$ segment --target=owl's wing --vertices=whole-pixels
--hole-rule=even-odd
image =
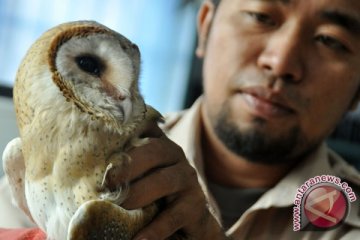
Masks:
[[[22,152],[22,143],[20,138],[15,138],[8,143],[3,153],[2,159],[3,161],[3,168],[11,189],[13,203],[18,207],[24,211],[28,217],[32,218],[26,201],[25,192],[25,164]]]
[[[107,239],[111,239],[115,236],[121,237],[118,239],[127,240],[133,239],[136,233],[138,232],[148,224],[157,212],[158,207],[155,203],[141,209],[127,210],[109,201],[99,200],[91,200],[85,202],[80,206],[72,217],[69,226],[67,240]]]

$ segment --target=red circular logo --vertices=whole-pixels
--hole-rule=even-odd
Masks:
[[[329,228],[333,227],[342,222],[342,221],[346,216],[348,208],[348,204],[347,200],[345,196],[341,190],[334,186],[325,185],[321,185],[313,188],[308,194],[305,199],[304,206],[304,212],[308,220],[315,226],[321,228]]]

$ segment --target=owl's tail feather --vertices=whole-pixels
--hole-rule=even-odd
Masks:
[[[156,205],[151,205],[143,209],[133,210],[126,210],[119,206],[108,201],[100,200],[92,200],[81,205],[72,218],[69,225],[67,240],[101,240],[105,239],[122,240],[130,240],[134,237],[136,233],[149,223],[156,213],[157,209]]]

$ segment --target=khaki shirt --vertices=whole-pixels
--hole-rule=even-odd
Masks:
[[[244,239],[340,239],[360,239],[360,173],[353,167],[348,164],[323,143],[314,154],[310,156],[290,172],[276,185],[260,197],[257,202],[244,213],[241,217],[227,232],[227,234],[237,240]],[[293,231],[293,210],[295,197],[298,188],[302,186],[307,180],[313,177],[322,175],[333,175],[341,178],[348,183],[352,183],[353,188],[358,199],[354,202],[350,204],[350,213],[345,221],[341,226],[329,231]],[[197,170],[200,182],[215,216],[219,219],[220,216],[218,208],[206,185],[202,155],[200,147],[201,125],[200,113],[201,97],[189,110],[174,114],[169,115],[166,119],[164,129],[171,139],[182,147],[191,165]]]
[[[323,143],[316,152],[296,168],[290,172],[275,186],[262,195],[255,204],[246,211],[241,217],[226,233],[235,240],[246,239],[313,239],[360,239],[360,193],[359,188],[355,188],[360,186],[360,174],[356,169],[350,166]],[[353,189],[358,199],[351,204],[350,212],[344,224],[332,230],[319,232],[309,231],[293,232],[293,209],[295,196],[298,188],[306,182],[311,177],[324,175],[322,174],[338,176],[344,179],[349,183],[352,183]],[[207,188],[202,156],[200,146],[201,126],[200,113],[201,97],[189,110],[169,115],[166,119],[166,123],[163,127],[170,138],[182,147],[191,165],[197,170],[200,183],[208,199],[210,208],[218,220],[220,215],[216,203]],[[10,196],[10,191],[6,181],[3,177],[0,181],[0,227],[21,227],[34,226],[23,213],[11,205]]]

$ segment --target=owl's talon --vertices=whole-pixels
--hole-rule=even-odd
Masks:
[[[107,180],[107,176],[109,172],[114,166],[112,163],[109,163],[106,168],[105,171],[102,181],[101,185],[101,189],[105,189],[107,187],[105,187]]]

